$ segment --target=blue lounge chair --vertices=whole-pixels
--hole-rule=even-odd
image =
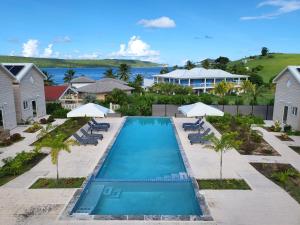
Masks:
[[[96,125],[89,122],[88,123],[88,124],[91,130],[102,131],[106,131],[107,132],[108,131],[108,127],[106,126],[100,125]]]
[[[203,129],[204,122],[203,120],[200,124],[192,125],[188,125],[184,127],[184,130],[187,131],[195,131]]]
[[[192,125],[196,125],[200,123],[202,119],[203,118],[199,118],[195,123],[183,123],[182,126],[184,128],[186,126]]]
[[[200,133],[192,133],[188,134],[188,139],[190,140],[198,137],[202,137],[208,135],[211,130],[210,128],[207,128],[204,132]]]
[[[103,135],[101,134],[91,134],[86,131],[87,130],[81,129],[80,130],[84,136],[89,137],[91,137],[101,140],[103,139]]]
[[[90,120],[94,123],[92,124],[99,125],[103,125],[108,127],[109,128],[110,128],[110,124],[108,123],[98,122],[93,118]]]
[[[201,136],[190,139],[190,144],[192,145],[197,143],[202,144],[207,143],[210,141],[206,139],[207,134],[206,136]]]
[[[78,134],[74,133],[73,135],[78,142],[82,145],[97,145],[98,143],[97,139],[89,137],[84,137],[86,136],[80,137]]]

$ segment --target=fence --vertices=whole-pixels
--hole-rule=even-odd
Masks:
[[[178,110],[179,105],[161,104],[156,104],[152,105],[152,116],[156,116],[185,117]],[[224,111],[222,105],[212,105],[212,106],[232,115],[240,114],[244,115],[248,115],[252,113],[252,106],[250,105],[224,105]],[[272,120],[273,116],[273,106],[267,105],[256,105],[254,106],[253,107],[253,115],[260,117],[266,120]]]

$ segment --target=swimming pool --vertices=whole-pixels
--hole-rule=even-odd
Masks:
[[[195,192],[195,186],[188,175],[177,140],[171,118],[141,117],[128,117],[125,122],[104,160],[94,172],[83,190],[72,211],[71,214],[79,214],[113,216],[133,216],[137,217],[146,215],[151,216],[199,216],[203,215],[198,199]]]

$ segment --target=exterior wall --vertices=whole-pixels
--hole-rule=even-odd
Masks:
[[[17,118],[18,122],[21,122],[21,120],[25,120],[32,119],[33,117],[32,101],[36,101],[37,115],[38,118],[46,115],[46,106],[44,88],[44,82],[43,78],[35,68],[32,68],[21,81],[15,89],[15,95],[16,99],[15,101],[17,104]],[[28,108],[24,110],[23,104],[24,100],[28,102]]]
[[[277,120],[283,123],[283,120],[284,106],[288,106],[288,109],[287,120],[286,124],[291,125],[293,129],[298,130],[300,130],[300,85],[295,79],[289,71],[287,70],[276,83],[276,88],[274,105],[274,109],[273,120]],[[298,109],[297,115],[293,115],[292,112],[292,107],[297,107]],[[290,84],[289,88],[287,85],[288,81]]]
[[[0,69],[0,109],[2,112],[3,121],[3,125],[4,129],[8,129],[10,130],[16,127],[16,125],[17,127],[15,106],[13,88],[12,83],[12,79],[10,79],[5,73],[4,75],[5,72]]]

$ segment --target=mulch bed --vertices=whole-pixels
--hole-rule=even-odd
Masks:
[[[289,137],[287,138],[282,137],[284,136],[276,135],[276,136],[277,138],[282,141],[295,141],[291,138]]]

